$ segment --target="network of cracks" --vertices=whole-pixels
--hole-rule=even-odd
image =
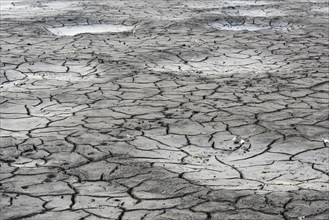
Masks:
[[[1,37],[2,66],[1,70],[0,213],[1,219],[83,219],[87,220],[106,219],[133,220],[200,219],[329,219],[328,199],[328,119],[329,89],[327,73],[328,67],[326,46],[328,35],[324,28],[327,21],[326,6],[322,1],[204,1],[109,1],[41,1],[4,1]]]

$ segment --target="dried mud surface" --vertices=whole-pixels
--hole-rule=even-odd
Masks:
[[[328,105],[329,101],[328,60],[328,2],[319,0],[269,0],[265,1],[217,0],[124,1],[104,0],[97,1],[1,0],[1,78],[0,203],[0,219],[14,219],[43,220],[47,219],[76,220],[116,219],[121,220],[212,219],[329,219],[328,151],[329,141]],[[109,25],[134,28],[123,32],[85,33],[68,36],[57,36],[49,31],[55,28],[82,26],[87,29],[96,25],[98,27]]]

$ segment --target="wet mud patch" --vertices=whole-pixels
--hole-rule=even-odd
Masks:
[[[134,26],[123,25],[105,24],[89,24],[85,25],[78,25],[70,26],[56,27],[46,28],[48,31],[55,35],[60,36],[72,36],[80,34],[89,33],[93,34],[106,33],[112,33],[127,32],[131,31],[136,27]]]

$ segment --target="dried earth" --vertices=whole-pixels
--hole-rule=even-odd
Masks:
[[[329,129],[328,30],[329,6],[326,0],[209,0],[125,1],[105,0],[93,1],[1,0],[1,82],[0,213],[1,219],[54,220],[99,220],[103,219],[140,220],[191,219],[195,220],[250,219],[274,220],[285,219],[329,219],[328,149]]]

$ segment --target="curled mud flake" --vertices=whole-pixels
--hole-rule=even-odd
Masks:
[[[247,142],[249,141],[247,139],[243,139],[243,138],[239,136],[235,136],[232,140],[234,144],[244,145],[243,144]]]
[[[14,161],[16,162],[11,163],[11,166],[16,167],[26,167],[30,168],[39,166],[45,164],[45,161],[40,159],[34,159],[23,157],[19,157]]]

